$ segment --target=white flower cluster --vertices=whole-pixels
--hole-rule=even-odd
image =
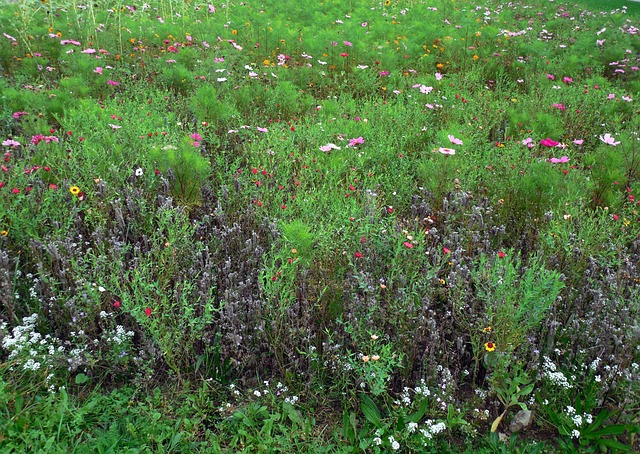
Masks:
[[[587,413],[580,414],[576,413],[575,408],[571,406],[567,406],[565,412],[568,417],[570,417],[574,425],[578,428],[582,426],[584,421],[585,422],[590,425],[593,421],[593,417],[591,414]]]
[[[107,342],[114,342],[119,345],[120,345],[128,341],[134,337],[134,331],[126,331],[122,325],[117,325],[115,331],[106,337]]]
[[[2,341],[2,348],[9,351],[9,359],[17,359],[21,354],[25,353],[29,356],[22,365],[23,370],[35,371],[40,370],[43,365],[48,365],[53,361],[55,354],[64,352],[64,347],[58,344],[57,340],[48,335],[43,337],[42,334],[36,331],[36,325],[38,318],[38,314],[33,314],[30,316],[24,317],[21,325],[14,327],[10,334],[6,332],[7,323],[3,323],[0,327],[0,335],[4,334]]]
[[[548,379],[554,384],[565,389],[569,389],[573,388],[573,386],[562,372],[558,371],[555,364],[551,361],[549,357],[544,356],[543,371],[543,376]]]
[[[435,422],[429,419],[429,420],[425,421],[425,428],[420,429],[421,434],[428,440],[431,440],[434,436],[443,431],[446,430],[446,424],[443,422]],[[426,447],[426,442],[425,445]]]

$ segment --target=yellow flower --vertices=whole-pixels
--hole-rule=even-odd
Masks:
[[[479,58],[479,56],[477,55],[473,55],[473,59],[476,60],[480,59]]]
[[[487,352],[491,352],[495,351],[496,347],[496,345],[495,344],[491,342],[488,342],[484,344],[485,349]]]
[[[297,251],[295,248],[291,250],[292,255],[293,254],[296,254],[297,252]]]
[[[384,4],[386,5],[384,6],[388,6],[392,3],[391,2],[390,0],[385,0]]]
[[[80,192],[80,188],[76,186],[71,186],[69,189],[70,193],[74,195],[78,195]]]
[[[238,33],[237,30],[233,29],[232,32],[233,35],[236,35]]]
[[[263,62],[264,65],[267,66],[271,63],[270,62],[268,59],[265,59]]]
[[[6,230],[2,230],[1,232],[0,230],[0,235],[5,237],[8,236],[8,231]]]
[[[489,326],[485,327],[482,331],[484,333],[492,332],[490,331],[492,330],[491,326]]]

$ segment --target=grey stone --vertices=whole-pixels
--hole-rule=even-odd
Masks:
[[[530,426],[533,420],[533,413],[529,410],[520,410],[514,417],[510,424],[509,429],[511,433],[516,433],[521,431],[521,430]]]

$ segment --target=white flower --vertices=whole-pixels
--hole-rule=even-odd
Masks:
[[[142,168],[137,168],[139,169],[136,169],[135,174],[138,178],[139,177],[143,175],[143,170]]]
[[[414,433],[416,429],[418,426],[418,424],[414,422],[409,422],[408,427],[409,434],[410,433]]]
[[[580,431],[579,431],[575,429],[573,431],[572,429],[571,436],[573,438],[579,438],[580,436]]]
[[[377,445],[381,445],[382,443],[382,441],[380,437],[376,437],[373,439],[373,443],[375,443]]]

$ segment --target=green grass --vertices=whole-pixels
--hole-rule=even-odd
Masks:
[[[331,452],[629,452],[638,449],[640,384],[637,320],[640,315],[640,201],[640,69],[636,2],[478,2],[466,0],[295,3],[267,2],[106,2],[95,3],[19,0],[0,9],[0,139],[3,154],[0,187],[0,452]],[[526,408],[534,413],[533,425],[513,435],[509,427],[517,412]]]

